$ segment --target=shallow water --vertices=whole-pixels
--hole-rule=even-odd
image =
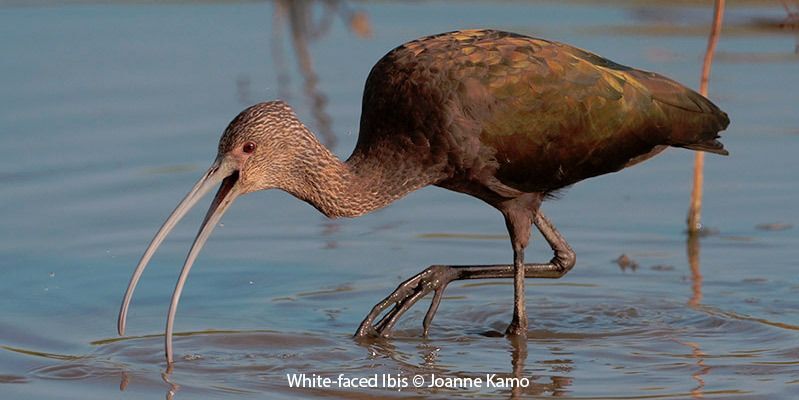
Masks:
[[[214,3],[10,6],[0,7],[0,33],[4,50],[0,62],[0,213],[4,228],[0,232],[0,397],[4,399],[115,398],[209,398],[386,397],[765,398],[799,397],[799,311],[797,182],[799,139],[797,33],[778,26],[785,13],[775,1],[729,9],[710,84],[711,96],[734,120],[723,139],[731,157],[707,157],[704,221],[717,232],[689,249],[683,232],[693,155],[673,149],[640,166],[579,184],[543,207],[578,253],[578,266],[560,281],[528,281],[527,292],[531,324],[530,340],[521,343],[498,337],[511,317],[512,286],[506,281],[452,283],[426,340],[420,337],[424,303],[401,319],[395,339],[355,341],[351,336],[364,314],[400,282],[430,264],[498,263],[511,260],[500,214],[471,198],[436,188],[421,190],[386,209],[355,220],[327,221],[310,207],[280,192],[257,193],[240,199],[217,229],[194,268],[177,314],[176,367],[166,375],[161,332],[171,289],[205,206],[191,213],[156,254],[135,295],[126,338],[116,337],[115,316],[130,273],[153,232],[214,157],[217,138],[229,120],[247,104],[286,93],[299,114],[315,128],[293,56],[283,62],[289,71],[290,86],[277,87],[277,62],[270,51],[273,9],[270,3]],[[691,86],[697,83],[711,9],[692,6],[572,3],[382,3],[349,5],[368,14],[375,35],[359,40],[335,16],[329,32],[311,45],[311,54],[339,143],[334,151],[346,157],[356,140],[362,82],[374,62],[392,47],[421,35],[467,27],[495,27],[569,42],[629,65],[660,71]],[[393,388],[290,388],[285,374],[357,377],[446,378],[524,377],[527,387]],[[526,259],[549,259],[548,249],[537,236]],[[624,253],[633,261],[623,270],[616,261]]]

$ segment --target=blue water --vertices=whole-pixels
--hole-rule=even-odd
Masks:
[[[428,264],[507,263],[512,257],[500,214],[475,199],[436,188],[424,189],[377,213],[353,220],[328,221],[309,206],[279,191],[258,193],[239,198],[207,244],[191,275],[177,316],[176,365],[165,381],[161,333],[174,280],[208,203],[203,203],[173,232],[152,261],[134,297],[126,339],[116,341],[116,313],[131,271],[156,229],[215,156],[217,139],[231,118],[248,104],[278,97],[278,62],[271,51],[274,7],[271,3],[185,3],[169,4],[90,4],[0,5],[0,221],[0,397],[4,399],[117,398],[257,398],[413,396],[428,398],[540,397],[617,398],[791,398],[799,394],[799,219],[797,178],[799,142],[797,31],[759,28],[753,18],[782,19],[785,13],[776,2],[730,9],[713,68],[709,95],[733,120],[723,139],[731,157],[707,156],[703,221],[719,233],[701,239],[701,257],[692,270],[687,256],[684,230],[693,154],[676,148],[634,168],[580,183],[543,208],[578,253],[578,266],[561,281],[529,281],[527,291],[532,335],[524,345],[484,333],[504,330],[511,316],[512,286],[506,281],[454,283],[449,287],[428,339],[420,338],[425,304],[411,310],[398,326],[397,338],[360,343],[350,337],[371,306]],[[374,36],[360,39],[335,15],[329,31],[310,45],[311,55],[338,141],[335,153],[346,158],[356,141],[363,81],[374,62],[396,45],[420,36],[459,28],[494,27],[571,43],[625,64],[663,73],[696,88],[712,9],[663,3],[646,6],[560,2],[379,2],[348,5],[368,16]],[[361,376],[385,374],[461,377],[517,373],[533,382],[522,390],[487,388],[433,389],[293,389],[286,380],[285,373]],[[287,99],[311,128],[317,130],[284,22],[281,30],[290,80]],[[536,236],[526,259],[550,259],[549,249]],[[639,268],[623,270],[613,261],[625,253]],[[324,8],[314,6],[316,20]]]

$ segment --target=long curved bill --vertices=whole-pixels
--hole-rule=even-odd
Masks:
[[[218,158],[183,199],[166,220],[152,240],[139,261],[127,287],[118,317],[118,333],[124,336],[126,328],[126,319],[133,293],[144,270],[153,255],[165,238],[189,210],[207,193],[214,187],[227,178],[234,176],[238,177],[238,173],[234,169],[229,167]]]
[[[165,333],[165,351],[168,364],[173,364],[172,338],[173,334],[174,320],[179,300],[188,275],[195,260],[211,233],[223,215],[239,194],[238,177],[238,171],[234,171],[231,175],[224,178],[220,187],[208,211],[188,254],[173,292],[167,318]]]

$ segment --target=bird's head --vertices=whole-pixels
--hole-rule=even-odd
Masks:
[[[219,142],[217,158],[210,169],[218,168],[215,174],[218,178],[235,180],[232,190],[238,195],[266,189],[277,188],[286,189],[291,187],[298,174],[309,149],[316,140],[297,117],[289,105],[281,101],[273,101],[256,104],[246,109],[233,119],[225,130]]]
[[[185,279],[196,257],[213,229],[227,209],[238,196],[255,191],[273,188],[290,189],[300,177],[302,162],[311,156],[308,150],[315,138],[302,124],[288,105],[279,101],[256,104],[242,111],[228,126],[221,137],[215,161],[174,210],[154,237],[139,262],[129,284],[119,315],[118,332],[124,334],[128,307],[135,287],[145,267],[154,253],[168,234],[186,213],[210,190],[218,186],[217,191],[186,259],[181,277],[173,295],[173,303],[175,307]]]

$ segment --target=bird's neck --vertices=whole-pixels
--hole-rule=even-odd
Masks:
[[[384,207],[414,190],[435,182],[434,178],[405,160],[398,154],[377,154],[367,155],[355,153],[345,163],[336,157],[332,152],[315,140],[313,161],[303,163],[303,184],[288,191],[296,197],[309,203],[330,218],[343,217],[356,217]]]

